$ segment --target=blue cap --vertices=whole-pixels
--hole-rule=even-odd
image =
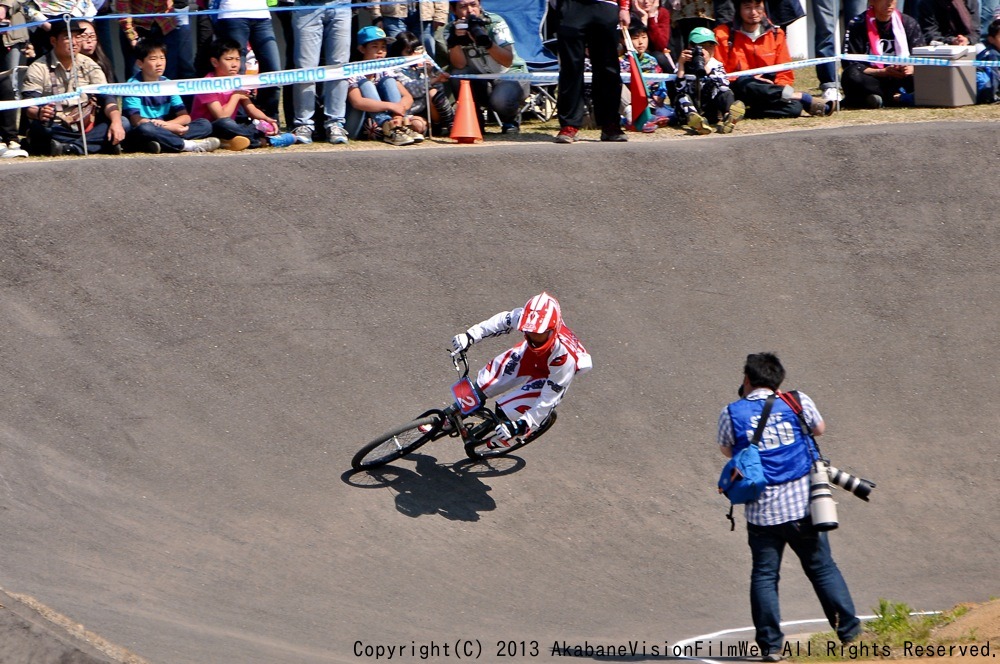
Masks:
[[[358,45],[364,45],[373,41],[380,40],[388,40],[387,36],[383,29],[376,26],[367,26],[358,31],[357,35]]]

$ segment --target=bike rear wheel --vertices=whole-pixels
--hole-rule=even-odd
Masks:
[[[507,455],[526,446],[544,434],[555,423],[557,415],[553,410],[549,416],[537,430],[533,431],[526,437],[517,441],[506,447],[502,446],[491,447],[492,436],[472,440],[465,444],[465,451],[468,457],[474,460]]]
[[[363,470],[379,467],[407,455],[431,440],[440,436],[441,426],[444,420],[441,411],[430,411],[419,418],[398,427],[376,438],[361,448],[354,456],[351,463],[354,470]]]

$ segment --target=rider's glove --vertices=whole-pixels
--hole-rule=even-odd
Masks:
[[[495,428],[495,436],[502,441],[507,441],[515,437],[523,435],[527,431],[528,427],[527,422],[519,418],[516,422],[500,424]]]
[[[461,352],[467,350],[474,342],[473,338],[468,333],[464,332],[453,337],[452,342],[452,346],[456,352]]]

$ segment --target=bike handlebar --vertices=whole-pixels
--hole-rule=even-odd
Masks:
[[[467,354],[466,350],[462,350],[456,351],[450,353],[454,367],[457,372],[461,373],[463,378],[468,376],[470,369],[467,358]]]

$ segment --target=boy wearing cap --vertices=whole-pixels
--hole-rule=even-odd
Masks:
[[[348,102],[353,109],[372,115],[376,125],[381,131],[384,142],[396,146],[403,146],[423,141],[423,135],[412,130],[409,126],[408,113],[413,104],[413,98],[404,85],[398,81],[393,72],[384,71],[375,73],[348,78]],[[383,59],[387,56],[387,37],[385,32],[377,26],[367,26],[359,31],[357,35],[358,49],[364,61]]]
[[[714,33],[706,27],[697,27],[692,30],[688,38],[689,46],[681,52],[678,63],[674,105],[679,121],[692,131],[700,135],[712,133],[707,124],[716,124],[718,133],[731,133],[736,123],[745,116],[745,107],[743,102],[736,101],[733,92],[730,88],[725,67],[714,57],[717,44]]]

